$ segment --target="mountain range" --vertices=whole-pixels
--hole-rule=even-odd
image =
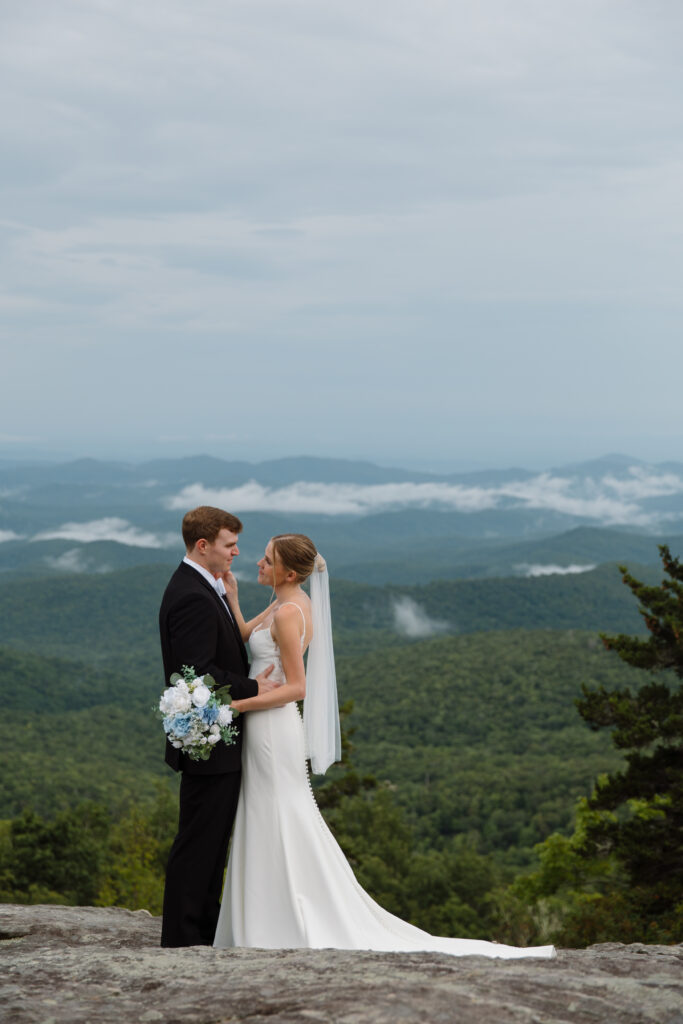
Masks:
[[[253,463],[201,456],[133,463],[83,459],[64,463],[0,462],[0,573],[30,575],[75,572],[99,573],[151,563],[174,564],[182,554],[179,523],[185,510],[199,504],[219,504],[245,519],[238,571],[247,579],[271,534],[292,531],[309,533],[326,556],[334,576],[360,582],[408,584],[434,579],[581,573],[609,560],[655,564],[659,541],[679,550],[683,536],[683,463],[648,464],[621,454],[537,472],[509,469],[443,475],[382,467],[365,462],[300,457]]]

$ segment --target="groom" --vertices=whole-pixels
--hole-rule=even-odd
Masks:
[[[272,666],[255,679],[248,678],[249,664],[241,636],[229,607],[220,574],[227,572],[238,553],[238,537],[243,525],[237,517],[217,508],[203,506],[186,513],[181,527],[187,554],[166,587],[161,605],[159,619],[164,670],[167,686],[171,675],[185,665],[193,667],[197,675],[211,674],[218,685],[229,684],[235,701],[272,690],[276,684],[268,679]],[[212,945],[219,912],[219,903],[228,845],[238,802],[241,774],[241,716],[236,719],[237,739],[230,747],[219,741],[207,761],[193,761],[166,741],[166,762],[176,771],[181,771],[179,826],[168,860],[164,898],[161,946]]]

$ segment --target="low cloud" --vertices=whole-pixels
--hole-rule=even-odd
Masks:
[[[23,535],[18,534],[12,530],[0,530],[0,543],[3,543],[23,539]]]
[[[559,575],[578,574],[588,572],[596,568],[596,564],[572,564],[567,566],[563,566],[555,564],[524,564],[526,563],[515,566],[517,570],[522,572],[527,577],[539,577],[558,574]]]
[[[159,535],[139,529],[126,520],[114,517],[100,519],[82,523],[68,522],[59,527],[36,534],[31,540],[35,542],[58,539],[72,540],[85,544],[100,541],[111,541],[131,547],[152,548],[172,547],[178,543],[178,538],[173,534]]]
[[[644,513],[636,503],[616,497],[600,489],[599,483],[555,476],[545,473],[525,481],[507,484],[499,490],[500,494],[517,500],[520,507],[556,512],[571,516],[596,520],[608,525],[627,522],[646,526],[651,520],[651,515]]]
[[[444,621],[430,618],[426,612],[412,599],[408,596],[394,599],[393,606],[394,625],[395,631],[411,638],[423,638],[447,631],[451,628],[450,624]]]
[[[602,485],[611,490],[622,498],[633,500],[640,500],[654,497],[667,496],[679,493],[683,490],[683,480],[677,475],[673,473],[657,473],[645,467],[634,466],[630,468],[626,477],[618,478],[608,474],[601,481]]]
[[[164,499],[165,506],[173,510],[186,510],[202,503],[227,508],[235,512],[264,511],[328,515],[361,515],[403,508],[432,508],[472,513],[499,508],[521,508],[550,511],[607,525],[626,524],[652,527],[664,517],[651,509],[643,509],[639,502],[647,499],[683,493],[683,478],[673,473],[663,473],[640,467],[632,467],[622,478],[610,474],[597,478],[542,473],[528,479],[513,480],[500,484],[469,485],[443,482],[409,482],[368,485],[341,483],[321,483],[302,481],[278,488],[269,488],[254,480],[234,488],[207,487],[199,483],[188,485],[177,494]]]
[[[91,572],[104,573],[111,571],[111,569],[108,565],[98,563],[97,567],[93,567],[89,560],[84,554],[83,549],[78,548],[70,549],[59,556],[55,557],[49,556],[45,558],[45,563],[50,567],[61,571],[77,573]]]
[[[472,512],[494,507],[497,500],[495,495],[482,488],[438,483],[395,483],[368,485],[333,483],[297,482],[281,488],[270,489],[253,480],[237,488],[208,488],[199,483],[188,485],[176,495],[166,499],[167,508],[181,510],[205,504],[228,508],[234,511],[271,511],[331,515],[349,514],[356,515],[396,508],[442,506],[468,512]]]

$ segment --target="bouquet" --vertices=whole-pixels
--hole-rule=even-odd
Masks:
[[[208,760],[214,747],[220,740],[229,745],[235,742],[237,730],[232,723],[238,712],[232,710],[229,705],[231,699],[229,685],[215,689],[215,680],[208,674],[198,677],[193,667],[182,666],[182,674],[174,673],[170,679],[170,684],[160,698],[158,709],[166,735],[171,744],[193,760]]]

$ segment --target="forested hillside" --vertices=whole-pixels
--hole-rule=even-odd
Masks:
[[[500,851],[521,847],[519,859],[551,829],[568,827],[574,798],[584,791],[594,774],[617,761],[605,737],[594,735],[580,723],[573,704],[582,683],[621,682],[635,673],[607,654],[590,634],[518,631],[436,638],[338,660],[340,700],[352,699],[356,766],[390,782],[420,834],[432,841],[459,834],[475,836],[483,850]],[[28,804],[43,813],[87,798],[114,804],[127,796],[151,796],[157,779],[173,778],[163,763],[162,731],[151,710],[160,691],[159,677],[135,668],[118,670],[115,654],[107,667],[1,648],[0,697],[4,711],[0,724],[1,815],[12,816]]]
[[[463,833],[475,838],[480,850],[502,852],[523,859],[531,846],[553,830],[568,827],[575,799],[587,790],[597,773],[617,764],[620,758],[610,749],[608,737],[588,731],[577,716],[574,701],[581,693],[581,685],[640,685],[639,674],[605,652],[596,637],[591,633],[523,630],[430,639],[398,649],[380,650],[360,659],[342,658],[338,669],[341,696],[353,699],[357,765],[393,783],[397,799],[422,834],[437,842],[440,838]]]
[[[333,620],[338,642],[337,653],[353,652],[360,641],[366,647],[398,643],[410,628],[397,613],[397,602],[407,598],[427,616],[426,630],[466,633],[484,630],[524,628],[642,630],[642,620],[623,585],[616,567],[607,565],[589,573],[522,579],[436,581],[422,586],[393,586],[375,587],[338,580],[332,580]],[[168,566],[149,566],[107,574],[54,576],[39,580],[0,579],[0,643],[35,652],[56,654],[100,664],[134,665],[148,672],[159,672],[157,618],[160,599],[169,577]],[[269,599],[269,593],[254,583],[240,583],[241,599],[246,615],[256,613]]]

